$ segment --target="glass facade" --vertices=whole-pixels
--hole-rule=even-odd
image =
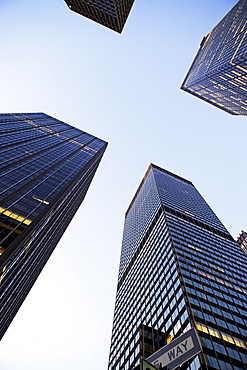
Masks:
[[[1,131],[0,142],[1,159],[0,194],[0,261],[1,311],[1,321],[0,338],[4,334],[39,274],[85,196],[100,161],[107,146],[106,142],[43,113],[29,113],[25,114],[0,114],[0,127]]]
[[[134,0],[65,0],[66,3],[71,10],[84,16],[115,31],[121,33],[124,27],[126,21],[131,10]]]
[[[247,40],[246,36],[247,32],[247,0],[240,0],[233,8],[206,37],[203,38],[200,48],[181,87],[181,89],[190,93],[216,106],[233,115],[247,115],[247,56],[246,54]]]
[[[246,232],[242,230],[240,234],[239,234],[237,238],[237,242],[238,244],[241,248],[246,254],[247,256],[247,234]]]
[[[186,180],[152,164],[148,169],[126,213],[113,324],[108,370],[122,370],[139,369],[141,359],[147,357],[191,327],[197,328],[204,351],[181,366],[181,370],[212,369],[247,369],[247,278],[246,273],[247,257],[190,181]]]

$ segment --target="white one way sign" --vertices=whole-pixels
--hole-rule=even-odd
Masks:
[[[167,366],[171,370],[177,367],[201,351],[201,346],[196,330],[192,328],[156,352],[147,359],[147,361],[157,367],[161,366],[162,367]]]

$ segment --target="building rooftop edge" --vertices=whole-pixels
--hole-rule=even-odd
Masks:
[[[171,172],[156,165],[152,163],[150,163],[146,172],[138,187],[138,188],[134,196],[131,201],[129,206],[125,214],[125,218],[126,218],[137,196],[141,188],[149,173],[152,168],[154,168],[167,174],[191,185],[194,186],[192,182],[182,177]]]
[[[243,230],[241,230],[238,235],[236,240],[238,241],[242,236],[245,237],[247,236],[247,232]]]
[[[18,115],[22,116],[36,114],[42,114],[48,117],[49,118],[53,119],[57,121],[62,122],[62,123],[80,131],[90,135],[100,140],[106,144],[106,148],[108,146],[109,142],[104,139],[100,138],[100,137],[85,131],[80,128],[77,127],[72,124],[66,122],[60,119],[54,117],[46,113],[42,112],[43,111],[38,112],[34,111],[36,112],[22,112],[16,113],[18,112],[12,113],[0,113],[0,117],[2,115]],[[21,118],[20,116],[19,118]]]

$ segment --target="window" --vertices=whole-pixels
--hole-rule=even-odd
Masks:
[[[223,361],[219,361],[220,367],[220,369],[228,370],[232,370],[233,369],[231,365],[230,364]]]
[[[206,358],[209,365],[216,368],[217,369],[219,369],[219,367],[217,359],[211,356],[207,355],[206,354]],[[224,367],[221,368],[224,369]]]

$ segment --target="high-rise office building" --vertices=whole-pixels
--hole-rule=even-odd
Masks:
[[[126,213],[115,306],[109,363],[108,370],[122,370],[139,369],[140,360],[147,357],[193,326],[198,332],[203,348],[201,353],[182,365],[180,369],[210,369],[233,370],[247,369],[247,277],[246,273],[247,257],[243,252],[191,182],[152,164],[147,171]]]
[[[247,234],[246,232],[242,230],[240,234],[238,235],[237,240],[238,245],[240,246],[243,251],[247,254]]]
[[[247,42],[246,34],[247,32],[247,0],[240,0],[232,9],[201,42],[200,48],[193,62],[185,79],[182,84],[181,89],[233,115],[247,115],[247,52],[246,54]]]
[[[1,131],[0,142],[1,161],[0,192],[0,278],[1,300],[0,338],[4,334],[54,249],[84,198],[106,148],[106,142],[43,113],[29,113],[25,114],[0,114],[0,127]]]
[[[119,33],[121,33],[123,29],[134,2],[134,0],[65,0],[66,3],[71,10],[84,16]]]

